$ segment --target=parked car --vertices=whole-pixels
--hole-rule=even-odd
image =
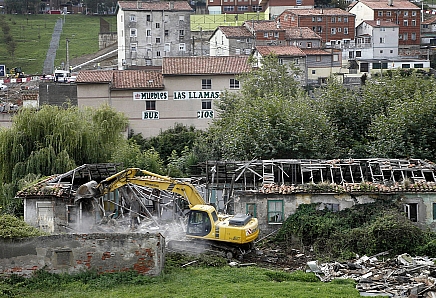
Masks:
[[[8,90],[8,86],[6,85],[4,85],[0,83],[0,90],[3,91],[7,91]]]

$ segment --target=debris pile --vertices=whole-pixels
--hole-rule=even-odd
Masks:
[[[352,262],[342,263],[335,262],[322,264],[318,265],[317,261],[311,261],[307,263],[309,271],[313,272],[323,281],[327,282],[336,279],[354,279],[357,283],[356,287],[362,296],[385,296],[397,298],[402,297],[436,297],[436,269],[435,260],[427,257],[412,257],[407,254],[403,254],[394,259],[389,259],[384,261],[380,261],[377,256],[371,257],[364,256]]]

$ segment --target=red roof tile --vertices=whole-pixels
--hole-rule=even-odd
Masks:
[[[422,22],[420,23],[423,24],[428,24],[426,25],[436,23],[436,16],[432,15],[430,17],[424,18],[426,19]]]
[[[248,61],[248,56],[219,56],[217,57],[164,57],[163,62],[162,71],[163,75],[184,75],[195,74],[193,75],[202,74],[236,74],[245,73],[251,71],[251,67]]]
[[[367,6],[372,9],[386,10],[403,9],[419,9],[421,8],[407,0],[393,0],[392,2],[392,6],[389,5],[387,0],[379,1],[381,0],[360,0],[359,2]]]
[[[284,31],[277,22],[273,21],[262,20],[258,21],[257,20],[255,21],[245,21],[244,24],[245,27],[251,30],[260,31]]]
[[[398,27],[400,26],[392,22],[388,21],[383,21],[367,20],[362,21],[373,27],[378,27],[376,28],[383,27]]]
[[[278,56],[296,56],[300,57],[305,55],[301,49],[295,46],[256,46],[257,51],[263,56],[266,56],[270,54],[274,54]]]
[[[310,55],[329,55],[333,54],[329,52],[321,49],[310,48],[312,49],[301,49],[305,54],[309,56]]]
[[[248,38],[253,37],[253,36],[248,29],[244,26],[219,26],[218,29],[222,31],[224,35],[228,38]]]
[[[319,35],[312,30],[306,27],[292,27],[286,29],[286,35],[288,39],[323,39]]]
[[[152,10],[157,11],[165,11],[169,10],[178,11],[193,11],[192,7],[188,3],[187,1],[118,1],[118,5],[121,9],[126,10],[141,11],[139,10],[148,11]]]
[[[84,71],[79,71],[76,79],[76,83],[98,83],[111,82],[112,80],[113,72],[115,71],[111,70],[88,70]]]
[[[155,89],[164,88],[163,81],[162,73],[158,71],[130,70],[112,70],[108,71],[94,70],[89,71],[80,71],[77,76],[76,83],[107,83],[112,82],[112,88],[117,89]]]

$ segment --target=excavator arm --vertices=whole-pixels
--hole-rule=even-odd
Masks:
[[[190,208],[197,205],[206,205],[206,203],[200,194],[192,184],[171,178],[166,176],[162,176],[148,171],[137,168],[128,168],[107,178],[99,183],[92,181],[79,187],[77,194],[80,197],[99,197],[104,195],[128,184],[132,184],[172,192],[181,195],[184,199],[188,201]]]

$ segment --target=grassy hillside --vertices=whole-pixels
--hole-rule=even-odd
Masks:
[[[12,57],[8,51],[6,45],[4,32],[0,30],[0,64],[4,64],[7,68],[20,67],[27,74],[41,74],[47,50],[49,46],[55,23],[60,18],[65,19],[65,21],[55,62],[55,67],[66,61],[66,39],[70,39],[69,46],[70,59],[98,51],[98,36],[100,25],[100,17],[96,16],[76,15],[45,15],[0,15],[0,23],[8,23],[10,30],[10,34],[16,43],[16,49]],[[103,18],[110,23],[112,31],[116,31],[116,16],[108,16]]]

